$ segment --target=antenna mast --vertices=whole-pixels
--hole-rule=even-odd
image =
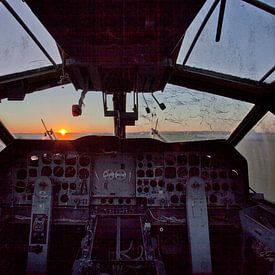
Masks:
[[[52,127],[49,131],[47,128],[42,118],[41,121],[44,127],[45,131],[45,136],[48,136],[51,140],[55,140],[57,139],[52,129]]]

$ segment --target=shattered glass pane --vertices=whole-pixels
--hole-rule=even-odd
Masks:
[[[230,134],[238,125],[248,112],[252,108],[253,104],[227,98],[206,93],[200,92],[177,86],[171,85],[167,85],[163,93],[159,92],[154,94],[159,102],[166,104],[166,109],[162,111],[151,95],[147,94],[140,98],[140,108],[139,112],[140,117],[136,127],[130,128],[129,126],[129,131],[143,132],[147,127],[147,133],[154,131],[157,123],[156,130],[170,141],[177,140],[192,140],[205,139],[228,138]],[[149,115],[145,109],[147,106],[146,101],[150,109]],[[176,133],[170,133],[174,131]]]
[[[236,0],[226,1],[225,13],[222,27],[221,38],[219,42],[215,41],[219,13],[220,9],[218,5],[209,20],[201,34],[188,60],[186,65],[227,74],[255,80],[260,80],[274,65],[274,58],[269,58],[275,56],[275,16],[243,1]],[[188,50],[203,20],[214,1],[207,1],[206,3],[190,26],[185,35],[178,58],[177,63],[182,64]],[[275,72],[265,81],[269,83],[275,80]],[[265,2],[274,7],[274,0]]]

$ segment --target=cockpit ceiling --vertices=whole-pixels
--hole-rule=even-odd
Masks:
[[[176,45],[206,0],[198,0],[172,1],[168,0],[134,1],[118,0],[120,1],[97,0],[91,1],[87,0],[81,1],[45,1],[26,0],[26,1],[34,13],[53,36],[58,44],[70,57],[79,62],[118,68],[123,65],[128,67],[133,66],[138,66],[144,64],[148,65],[153,63],[164,62],[171,54]]]
[[[219,5],[215,10],[186,65],[180,62],[189,46],[192,40],[188,41],[190,37],[194,36],[213,1],[207,1],[199,12],[204,1],[116,1],[112,5],[109,1],[53,2],[27,0],[28,5],[38,18],[55,38],[57,43],[68,55],[79,43],[69,43],[69,39],[82,41],[83,50],[89,47],[96,47],[100,50],[105,44],[107,52],[121,51],[121,54],[113,56],[114,60],[108,59],[110,55],[99,56],[103,60],[94,58],[93,62],[100,62],[113,61],[108,66],[99,68],[90,64],[84,64],[82,60],[93,57],[89,51],[87,56],[81,56],[81,49],[75,53],[75,61],[65,64],[65,71],[69,73],[69,78],[64,78],[64,71],[61,65],[55,65],[8,75],[4,68],[9,67],[11,72],[29,68],[46,57],[29,56],[37,47],[34,43],[25,48],[14,46],[7,29],[0,41],[2,46],[10,49],[9,59],[2,55],[7,51],[2,51],[0,75],[4,73],[0,78],[0,99],[23,100],[26,94],[73,82],[76,89],[83,88],[85,77],[90,78],[89,84],[92,91],[110,90],[119,91],[130,91],[134,88],[143,92],[151,92],[157,90],[163,90],[166,82],[196,90],[216,94],[265,106],[274,112],[272,105],[275,99],[274,66],[272,74],[273,59],[268,57],[274,53],[274,32],[271,27],[274,22],[272,15],[254,7],[240,0],[227,2],[223,25],[221,42],[217,43],[212,35],[216,33],[219,10]],[[174,49],[173,45],[182,37],[182,32],[185,32],[184,43],[180,49],[176,47],[176,58],[179,50],[178,60],[171,64],[155,62],[151,64],[144,54],[144,59],[130,59],[143,46],[160,46],[159,50],[152,51],[151,61],[168,56]],[[23,5],[28,8],[26,4],[9,2],[12,7],[37,35],[45,45],[50,36],[37,34],[43,33],[42,29],[32,28],[30,18],[37,20],[30,10],[26,13],[22,12]],[[86,6],[98,8],[92,9],[93,21],[88,20]],[[264,76],[270,68],[271,76],[265,81],[258,80]],[[99,31],[93,32],[88,28],[91,21],[95,26]],[[21,64],[21,55],[30,59],[27,64]],[[123,60],[125,68],[113,68],[120,65],[117,61]],[[132,66],[131,61],[141,65],[139,70]],[[14,22],[7,22],[11,28],[13,23],[21,27],[15,19]],[[21,28],[20,36],[28,36]],[[114,20],[115,12],[118,18],[122,17],[123,20]],[[71,21],[75,25],[70,31],[69,28]],[[47,51],[51,52],[52,47],[48,46]],[[115,6],[121,6],[119,12]],[[236,11],[240,20],[236,20]],[[0,9],[3,5],[5,1],[0,4]],[[106,4],[106,10],[102,7]],[[20,52],[19,56],[14,52]]]
[[[128,92],[133,90],[153,92],[159,90],[163,90],[171,72],[169,59],[176,57],[179,49],[180,41],[188,27],[206,0],[189,1],[170,1],[166,0],[140,1],[104,1],[100,0],[75,2],[75,1],[37,1],[29,0],[27,3],[35,14],[54,38],[66,56],[66,70],[76,89],[103,90],[110,93],[119,92]]]

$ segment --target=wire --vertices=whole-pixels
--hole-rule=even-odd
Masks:
[[[148,207],[148,212],[149,212],[151,216],[155,221],[169,223],[176,223],[181,224],[186,222],[186,220],[184,219],[179,219],[174,216],[172,216],[168,217],[163,215],[159,217],[154,216],[154,215],[150,209]]]
[[[132,249],[133,245],[133,239],[130,243],[129,248],[125,250],[121,250],[122,253],[127,253]]]

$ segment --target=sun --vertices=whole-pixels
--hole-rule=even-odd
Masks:
[[[59,130],[58,133],[59,133],[63,136],[64,136],[69,132],[65,129],[63,128]]]

